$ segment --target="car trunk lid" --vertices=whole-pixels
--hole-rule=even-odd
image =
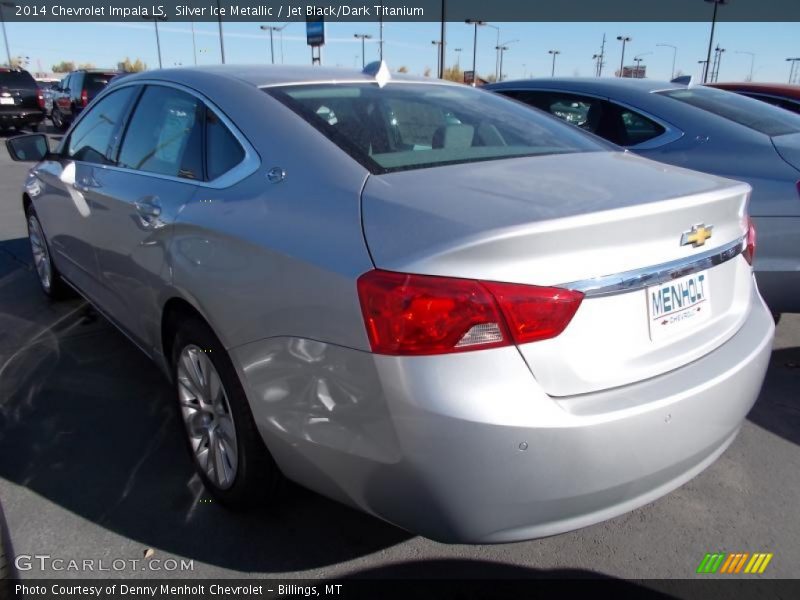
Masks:
[[[660,285],[597,295],[591,288],[598,278],[638,274],[641,269],[694,261],[732,247],[737,254],[746,228],[747,185],[654,162],[625,153],[595,152],[483,162],[402,172],[369,178],[363,193],[363,215],[366,240],[377,268],[404,272],[545,286],[581,288],[588,293],[568,328],[556,338],[518,346],[536,378],[550,395],[566,396],[609,388],[652,377],[701,357],[733,335],[743,321],[750,303],[752,281],[749,266],[741,257],[702,270],[683,282],[685,289],[703,284],[708,297],[699,304],[701,317],[685,318],[691,325],[661,326],[669,332],[660,331],[656,325],[674,312],[660,314],[652,304]],[[682,237],[702,230],[712,235],[701,245],[681,245]]]

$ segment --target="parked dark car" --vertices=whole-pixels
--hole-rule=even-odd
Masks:
[[[45,117],[43,94],[32,75],[28,71],[21,69],[0,67],[0,129],[19,128],[27,126],[36,131],[39,125]]]
[[[762,83],[742,82],[730,83],[720,83],[706,84],[712,87],[735,92],[739,94],[771,104],[791,111],[800,114],[800,86],[796,85],[769,83]]]
[[[114,77],[118,75],[120,71],[89,69],[81,69],[69,73],[54,90],[52,110],[50,116],[55,127],[62,130],[66,129],[80,112],[92,101],[97,94],[103,90]]]

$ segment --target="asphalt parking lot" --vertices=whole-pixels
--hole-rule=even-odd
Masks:
[[[622,578],[691,578],[706,552],[770,552],[775,554],[763,577],[797,577],[800,554],[800,315],[783,316],[763,392],[736,441],[714,465],[688,484],[652,504],[607,522],[563,535],[521,543],[487,546],[443,545],[409,533],[291,485],[277,504],[249,514],[231,514],[207,499],[193,473],[181,439],[182,432],[171,406],[171,390],[158,372],[132,344],[78,299],[53,305],[40,293],[28,248],[25,222],[18,198],[27,166],[10,162],[4,147],[0,152],[0,502],[14,555],[44,555],[64,559],[104,561],[140,559],[149,548],[155,558],[193,561],[191,570],[152,573],[138,569],[98,572],[53,571],[36,563],[18,574],[24,578],[59,577],[335,577],[358,574],[453,577],[478,576],[494,577],[587,572]]]

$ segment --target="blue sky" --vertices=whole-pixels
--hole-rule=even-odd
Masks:
[[[678,46],[676,68],[686,74],[699,74],[698,60],[705,59],[710,27],[708,23],[492,23],[500,28],[500,42],[514,40],[504,58],[504,73],[511,78],[549,75],[551,66],[550,49],[559,49],[555,74],[565,76],[591,76],[595,72],[591,56],[599,51],[603,33],[607,38],[605,75],[611,76],[619,66],[621,46],[615,36],[624,34],[633,38],[626,48],[626,64],[633,64],[633,56],[642,54],[649,78],[668,79],[672,65],[672,48],[655,46],[660,43]],[[120,22],[116,23],[6,23],[12,55],[29,56],[31,70],[48,70],[53,63],[68,59],[79,63],[90,62],[99,67],[113,66],[123,57],[140,58],[152,69],[158,65],[154,31],[152,23]],[[719,80],[743,80],[750,72],[750,56],[741,52],[755,52],[753,80],[787,82],[789,71],[788,57],[800,56],[800,23],[727,23],[717,23],[715,39],[725,50]],[[384,27],[385,58],[392,69],[405,65],[411,73],[422,74],[426,67],[436,70],[436,48],[431,42],[439,37],[439,23],[386,23]],[[366,33],[375,36],[366,45],[367,62],[377,58],[378,23],[328,23],[323,63],[348,67],[361,66],[361,42],[353,38],[353,33]],[[259,29],[259,23],[224,23],[227,63],[264,63],[269,61],[269,44],[267,34]],[[160,25],[163,65],[193,65],[192,38],[189,22],[167,22]],[[288,25],[283,34],[283,61],[288,64],[309,64],[310,51],[305,42],[305,24],[297,22]],[[449,23],[447,29],[448,65],[456,61],[456,48],[461,48],[460,59],[462,67],[471,68],[473,28],[462,23]],[[196,23],[195,27],[199,64],[218,63],[220,59],[217,23]],[[497,30],[481,26],[478,35],[478,70],[480,74],[494,73]],[[281,62],[281,43],[275,34],[276,62]]]

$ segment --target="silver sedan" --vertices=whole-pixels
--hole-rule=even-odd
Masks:
[[[191,457],[209,492],[228,507],[267,503],[283,476],[412,531],[450,542],[501,542],[549,535],[589,525],[648,503],[684,483],[711,464],[731,443],[760,392],[775,328],[752,277],[756,235],[748,215],[749,185],[645,160],[495,94],[445,82],[391,77],[384,66],[374,65],[361,72],[311,68],[222,67],[166,70],[132,75],[110,85],[79,117],[54,152],[40,134],[7,141],[13,159],[35,161],[21,194],[41,287],[53,299],[77,289],[137,345],[172,379]]]

